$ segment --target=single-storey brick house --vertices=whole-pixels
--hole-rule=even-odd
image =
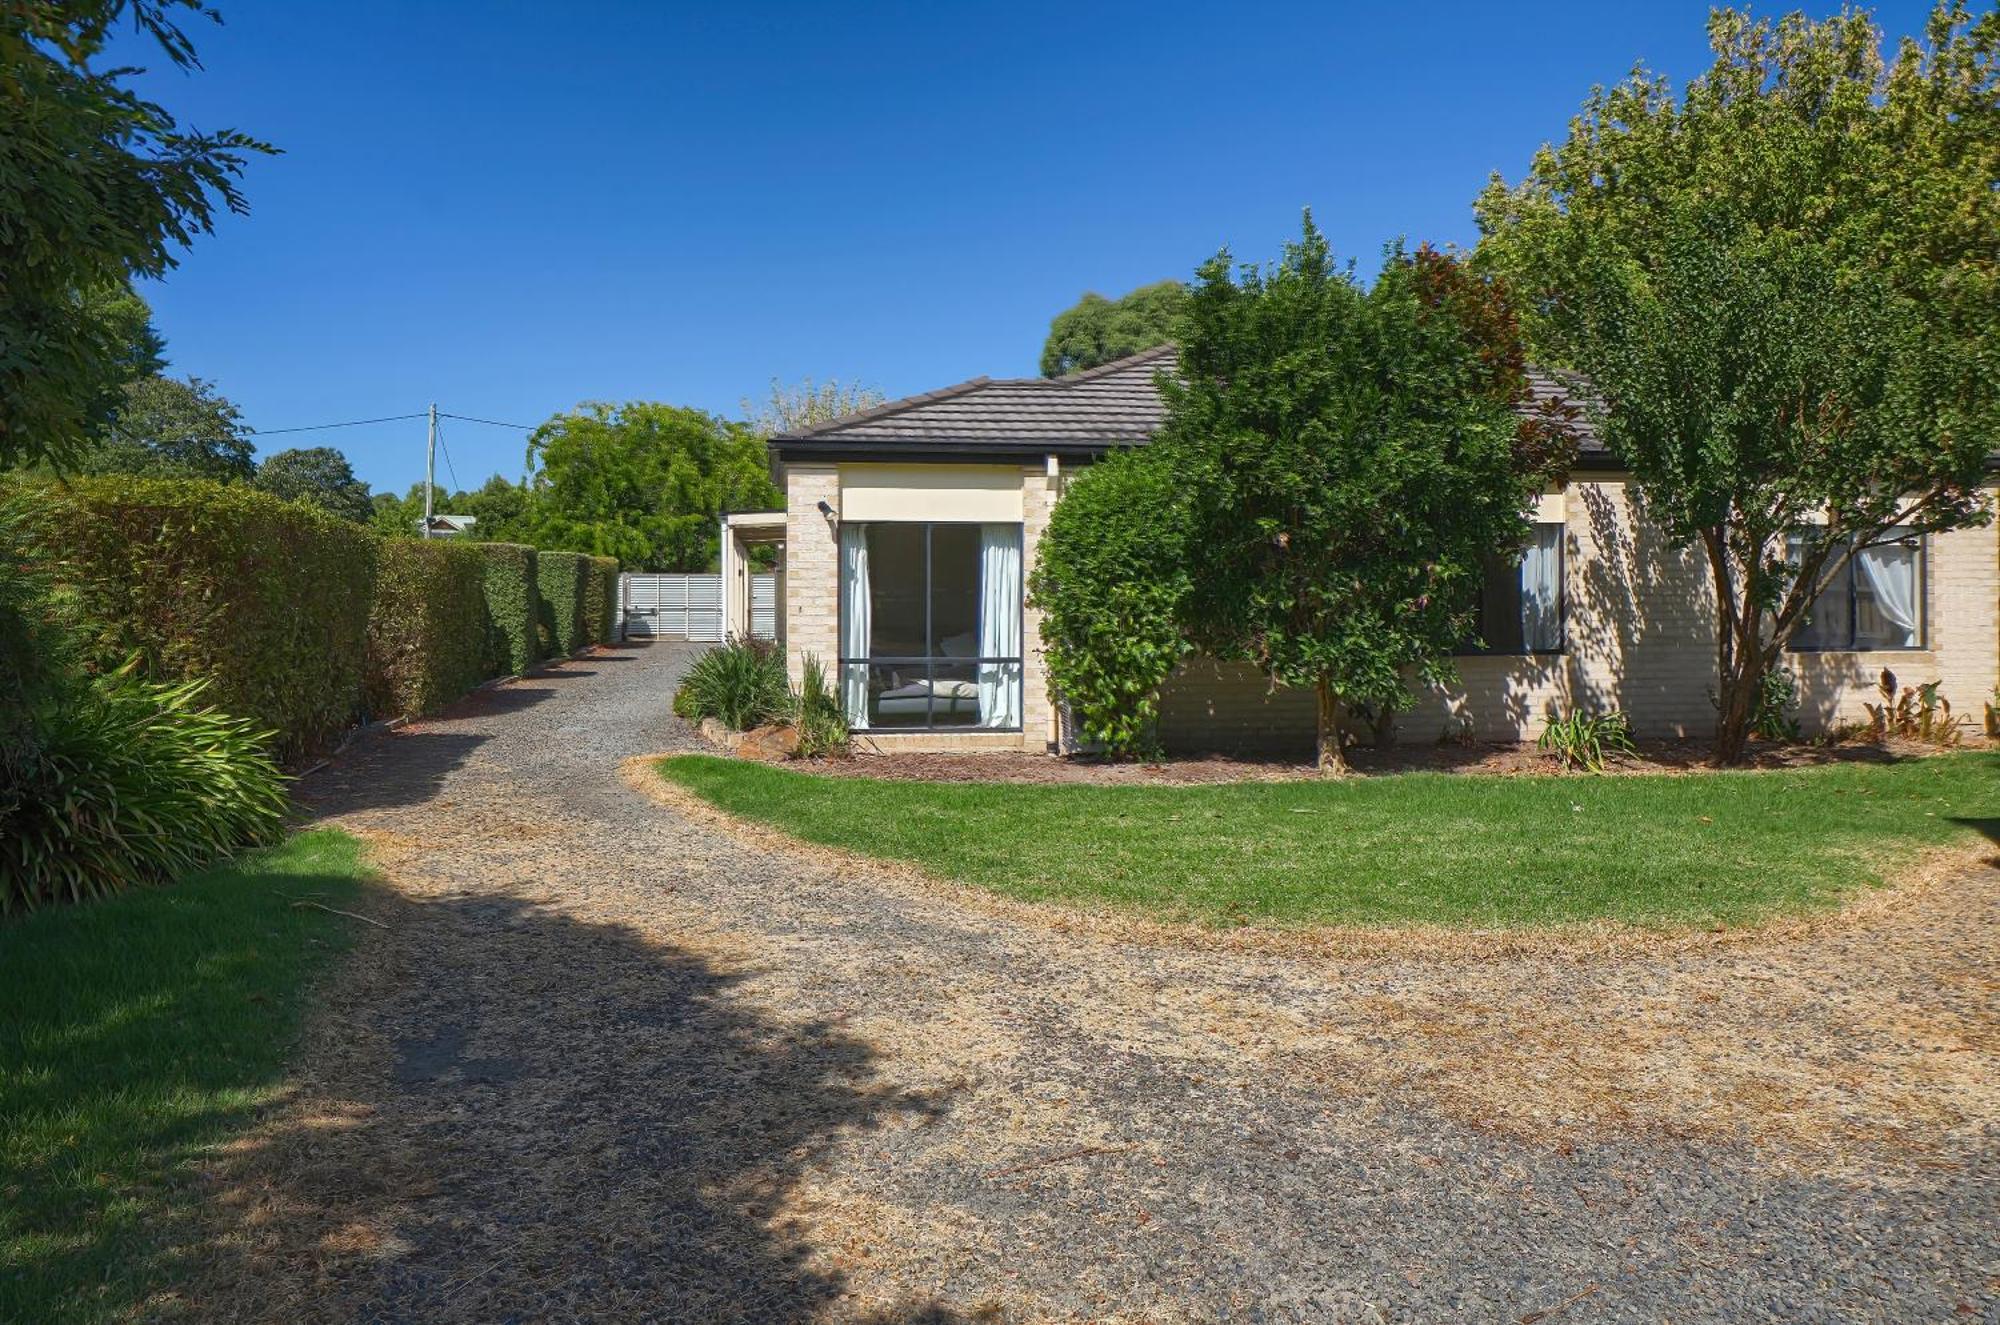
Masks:
[[[795,682],[806,654],[822,658],[844,695],[857,736],[882,749],[1060,749],[1065,737],[1040,656],[1038,613],[1023,601],[1026,573],[1066,481],[1107,449],[1145,444],[1163,418],[1154,378],[1174,362],[1169,346],[1062,379],[971,380],[773,439],[787,510],[726,517],[724,568],[729,628],[746,634],[748,543],[782,542],[781,635]],[[1551,714],[1570,708],[1625,711],[1639,735],[1705,736],[1713,729],[1714,623],[1707,570],[1699,551],[1674,551],[1632,505],[1626,476],[1596,438],[1586,435],[1569,485],[1540,498],[1535,535],[1520,566],[1496,566],[1482,598],[1482,633],[1493,651],[1459,658],[1460,684],[1427,692],[1397,726],[1401,740],[1430,741],[1449,731],[1492,740],[1533,739]],[[2000,679],[2000,533],[1991,525],[1871,550],[1833,587],[1788,660],[1799,675],[1807,730],[1858,719],[1884,667],[1908,684],[1937,680],[1959,710],[1976,716]],[[1316,720],[1310,691],[1273,689],[1250,667],[1194,659],[1178,670],[1161,695],[1160,740],[1171,750],[1310,752]]]

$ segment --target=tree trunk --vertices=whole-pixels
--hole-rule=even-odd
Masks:
[[[1323,674],[1316,682],[1317,708],[1317,769],[1321,775],[1343,776],[1352,771],[1345,755],[1342,728],[1342,707],[1329,678]]]
[[[1718,722],[1710,760],[1711,766],[1722,767],[1739,762],[1743,758],[1755,715],[1756,699],[1762,678],[1764,654],[1761,647],[1738,648],[1725,669],[1718,674]]]
[[[1718,638],[1717,704],[1719,717],[1709,762],[1712,767],[1723,767],[1741,761],[1748,740],[1763,653],[1759,643],[1752,585],[1740,585],[1729,556],[1726,530],[1720,525],[1704,531],[1703,540],[1712,571]]]

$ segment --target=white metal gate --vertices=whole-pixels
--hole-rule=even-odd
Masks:
[[[722,601],[718,574],[628,574],[621,577],[624,627],[627,637],[669,637],[708,642],[720,641],[722,634]]]
[[[776,638],[776,575],[769,573],[752,574],[750,582],[751,594],[751,634],[757,639],[772,640]]]
[[[668,637],[700,642],[719,642],[723,635],[723,605],[719,574],[627,574],[621,577],[624,634],[629,637]],[[751,632],[757,638],[775,639],[776,613],[775,575],[764,573],[751,576]]]

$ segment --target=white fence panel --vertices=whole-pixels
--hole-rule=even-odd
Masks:
[[[720,577],[715,574],[627,574],[622,577],[624,635],[635,638],[661,637],[714,643],[722,638],[722,611]]]
[[[751,575],[751,634],[758,639],[775,640],[777,633],[776,575],[771,573],[759,573]]]
[[[718,643],[723,637],[723,608],[720,575],[708,574],[629,574],[622,576],[624,635],[633,638],[659,637]],[[751,633],[757,638],[774,639],[776,634],[776,576],[768,572],[751,576]]]

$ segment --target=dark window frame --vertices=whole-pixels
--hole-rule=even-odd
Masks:
[[[870,726],[858,729],[875,735],[919,731],[932,732],[1017,734],[1025,731],[1025,623],[1026,569],[1024,522],[1017,521],[842,521],[839,528],[884,525],[923,529],[924,558],[923,565],[924,640],[930,642],[934,636],[932,620],[933,586],[932,563],[933,531],[940,527],[980,529],[984,524],[1007,523],[1015,530],[1017,550],[1023,561],[1021,591],[1017,596],[1017,639],[1022,640],[1022,654],[1010,657],[992,656],[959,657],[904,655],[837,656],[836,682],[844,687],[848,667],[923,667],[926,686],[925,722],[921,725]],[[1023,721],[1008,726],[990,727],[974,722],[937,722],[935,683],[938,667],[956,668],[1011,664],[1016,668],[1015,682],[1020,692],[1017,708]],[[847,639],[847,596],[844,585],[838,582],[839,566],[836,560],[837,640]],[[874,573],[871,560],[871,587]]]
[[[1453,650],[1453,657],[1531,658],[1540,657],[1561,657],[1567,654],[1568,588],[1568,540],[1566,523],[1559,521],[1534,521],[1531,526],[1536,530],[1551,528],[1561,531],[1557,539],[1558,568],[1557,643],[1553,648],[1532,648],[1524,646],[1518,649],[1501,649],[1465,642]],[[1482,567],[1482,586],[1475,607],[1478,617],[1474,634],[1481,639],[1491,638],[1484,619],[1485,604],[1484,581],[1485,571]],[[1509,564],[1518,576],[1521,563],[1517,561]]]
[[[1877,540],[1869,548],[1894,545],[1913,547],[1916,582],[1913,593],[1917,617],[1912,643],[1905,645],[1875,644],[1862,647],[1857,642],[1861,594],[1858,578],[1859,551],[1848,557],[1842,573],[1845,579],[1846,626],[1843,643],[1832,644],[1800,643],[1798,632],[1810,618],[1811,609],[1785,645],[1785,652],[1803,654],[1873,653],[1912,653],[1929,651],[1928,636],[1930,617],[1928,600],[1930,547],[1928,535],[1918,534],[1903,538]],[[1815,599],[1835,589],[1836,585],[1830,581]],[[1792,540],[1811,537],[1808,531],[1790,535]]]

